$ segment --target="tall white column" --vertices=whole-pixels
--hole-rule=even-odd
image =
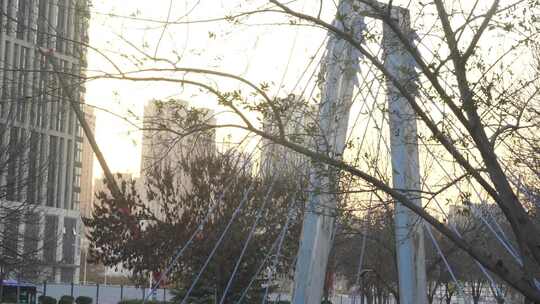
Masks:
[[[299,252],[295,272],[293,299],[293,304],[306,304],[321,303],[328,259],[334,236],[335,214],[337,196],[335,196],[337,171],[330,167],[321,163],[315,163],[310,172],[310,182],[311,186],[309,200],[306,206]],[[325,61],[325,70],[321,71],[321,75],[325,77],[322,92],[322,99],[319,108],[319,125],[320,131],[315,143],[317,151],[339,159],[344,152],[353,89],[357,82],[356,75],[359,68],[358,64],[359,52],[348,43],[331,35],[327,47],[327,53]],[[365,27],[362,17],[354,13],[352,9],[351,1],[345,0],[340,3],[339,9],[341,18],[333,22],[334,26],[344,29],[353,29],[354,35],[361,39],[362,31]]]
[[[390,136],[393,182],[393,188],[402,190],[405,195],[418,205],[421,205],[419,164],[416,115],[409,103],[391,82],[387,81],[387,93],[390,127]],[[399,284],[400,304],[427,304],[425,259],[424,240],[421,219],[399,202],[395,203],[395,231]],[[417,90],[416,85],[417,77],[414,60],[406,50],[393,31],[385,24],[383,28],[383,43],[385,59],[384,64],[386,68],[392,74],[414,95]],[[391,16],[399,25],[401,30],[408,35],[412,41],[414,35],[410,28],[410,19],[408,11],[404,9],[394,9]]]
[[[310,178],[312,190],[305,215],[298,259],[296,267],[293,296],[293,304],[307,304],[320,303],[322,295],[327,263],[333,237],[336,196],[332,195],[337,172],[322,164],[316,163],[311,171]],[[320,125],[322,137],[317,140],[316,147],[319,152],[327,153],[331,157],[340,158],[343,152],[348,123],[352,89],[356,80],[354,76],[358,68],[358,52],[342,40],[332,37],[329,41],[327,58],[322,101],[320,107]],[[393,179],[393,187],[400,190],[417,204],[421,206],[421,200],[419,195],[420,183],[416,117],[408,102],[391,83],[387,82]],[[427,304],[424,241],[420,219],[400,203],[396,202],[395,210],[396,244],[399,279],[400,304]],[[416,94],[416,77],[414,61],[390,28],[385,23],[384,28],[383,46],[385,55],[385,66],[412,94]],[[360,36],[364,25],[361,15],[381,19],[388,8],[383,4],[373,1],[381,10],[376,10],[372,7],[356,3],[354,12],[350,0],[341,0],[339,8],[340,20],[334,21],[334,26],[343,29],[355,29],[355,35]],[[408,10],[393,6],[391,13],[401,30],[412,38],[413,34],[410,28],[410,19]]]

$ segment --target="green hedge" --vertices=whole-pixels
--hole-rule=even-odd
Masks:
[[[73,297],[69,295],[63,295],[58,302],[58,304],[74,304],[74,297]]]
[[[76,298],[75,303],[78,304],[92,304],[93,300],[91,297],[81,296],[80,296]]]
[[[141,299],[124,299],[126,300],[119,301],[118,304],[143,304],[143,300]],[[157,301],[153,300],[149,300],[145,302],[147,303],[145,304],[170,304],[169,302]]]
[[[41,304],[56,304],[57,302],[58,301],[54,298],[49,296],[45,296],[43,295],[38,297],[38,303]]]

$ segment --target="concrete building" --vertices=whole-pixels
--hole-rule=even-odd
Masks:
[[[156,166],[173,165],[182,157],[188,156],[197,153],[213,153],[216,151],[215,132],[211,130],[205,133],[199,132],[195,132],[191,135],[182,136],[182,134],[187,134],[194,129],[190,124],[193,121],[204,121],[209,124],[214,124],[213,111],[203,108],[192,108],[187,102],[178,100],[174,100],[165,102],[157,101],[152,101],[147,103],[144,109],[142,151],[141,166],[141,174],[146,171]]]
[[[88,139],[84,136],[82,145],[81,170],[81,177],[80,181],[81,185],[80,194],[80,211],[81,217],[89,217],[92,212],[92,205],[94,197],[94,189],[93,185],[94,179],[93,175],[94,153]],[[92,107],[84,106],[85,111],[84,111],[86,120],[92,130],[95,131],[96,118]]]
[[[184,189],[189,189],[190,182],[178,167],[179,161],[203,153],[216,153],[215,131],[211,130],[206,132],[195,132],[190,135],[183,136],[183,134],[190,134],[195,124],[192,122],[205,122],[209,124],[216,124],[211,110],[203,108],[193,108],[187,102],[178,100],[165,101],[151,101],[146,104],[144,110],[141,167],[139,188],[143,189],[146,182],[146,175],[155,170],[162,170],[167,167],[175,172],[176,183]],[[161,214],[158,204],[153,203],[150,207],[156,215]]]
[[[313,134],[317,134],[316,125],[316,119],[317,111],[315,107],[298,100],[298,98],[292,94],[287,97],[279,100],[278,102],[281,107],[287,109],[281,117],[282,122],[285,134],[288,140],[299,143],[303,145],[311,146],[314,141]],[[273,142],[264,138],[261,148],[261,161],[260,168],[264,176],[271,176],[276,172],[280,177],[293,176],[306,178],[308,173],[310,160],[305,156]],[[263,121],[263,129],[266,133],[278,135],[279,130],[276,120],[273,116],[268,116]]]
[[[92,202],[91,207],[89,211],[91,214],[93,207],[98,205],[99,203],[96,198],[96,194],[103,192],[108,193],[112,197],[110,193],[109,189],[105,182],[105,177],[95,178],[93,184],[93,189]],[[113,174],[117,183],[121,184],[121,181],[127,181],[125,182],[135,181],[136,185],[138,182],[138,178],[131,173],[127,173],[115,172]]]
[[[84,136],[82,145],[81,170],[81,174],[80,209],[81,218],[90,217],[92,213],[94,201],[94,184],[93,175],[94,153],[88,139]],[[86,230],[84,225],[81,225],[80,234],[80,269],[79,273],[81,282],[86,283],[87,281],[89,268],[95,269],[87,266],[89,242],[86,236]],[[95,131],[96,118],[92,107],[86,106],[85,105],[84,110],[86,120],[92,131]]]
[[[58,80],[40,49],[54,55],[78,104],[83,103],[84,89],[80,80],[86,66],[85,49],[79,42],[87,43],[88,5],[87,0],[18,0],[14,1],[0,1],[0,108],[1,146],[5,152],[6,167],[0,167],[0,184],[5,191],[1,197],[0,205],[6,217],[0,224],[2,233],[2,261],[10,265],[1,265],[5,275],[29,279],[69,282],[78,281],[79,249],[81,221],[79,211],[81,188],[81,161],[82,135],[74,113],[67,98],[67,94],[59,85]],[[18,214],[6,213],[10,206],[24,206]]]

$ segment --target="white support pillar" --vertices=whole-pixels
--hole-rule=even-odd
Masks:
[[[390,127],[390,136],[393,182],[393,188],[402,190],[405,195],[418,205],[421,205],[420,191],[421,187],[420,180],[416,114],[406,99],[391,82],[387,81],[387,93]],[[419,217],[399,202],[395,203],[395,232],[398,270],[400,304],[423,304],[427,303],[426,277],[423,226]],[[385,24],[383,30],[384,63],[385,67],[410,92],[416,95],[417,75],[415,71],[415,61],[389,26]],[[396,21],[400,28],[412,41],[414,34],[410,28],[410,17],[408,11],[404,9],[393,9],[392,18]]]
[[[293,299],[293,304],[306,304],[321,303],[328,259],[334,236],[335,213],[337,198],[335,194],[337,173],[335,169],[321,163],[315,163],[310,172],[311,191],[305,214],[299,252],[295,272]],[[322,91],[323,95],[319,109],[319,118],[320,136],[316,140],[316,148],[318,152],[326,154],[334,158],[341,158],[344,150],[353,90],[357,82],[356,75],[359,68],[358,64],[359,52],[344,40],[331,36],[328,43],[325,64],[326,70],[321,71],[325,81]],[[342,1],[339,7],[341,18],[333,22],[335,27],[353,29],[354,35],[361,39],[362,31],[365,27],[362,17],[353,12],[351,1]]]
[[[296,264],[293,297],[293,304],[309,304],[320,303],[322,296],[328,258],[333,240],[336,200],[335,191],[336,171],[329,167],[320,163],[315,163],[310,174],[311,192],[304,219],[298,259]],[[326,153],[331,157],[340,158],[344,150],[353,85],[356,81],[355,75],[358,68],[359,53],[347,43],[335,37],[330,37],[326,62],[326,70],[322,73],[325,77],[319,117],[322,139],[318,139],[316,145],[318,152]],[[390,82],[387,83],[390,122],[393,181],[393,188],[400,189],[417,204],[422,205],[419,194],[420,184],[416,117],[408,102]],[[398,263],[400,304],[427,304],[424,242],[422,228],[418,217],[400,203],[396,202],[395,210],[396,244]],[[415,93],[416,77],[414,61],[389,27],[384,24],[383,46],[385,53],[385,66],[410,92]],[[384,3],[372,2],[382,10],[374,10],[373,7],[356,3],[353,10],[352,0],[342,0],[338,8],[340,18],[332,24],[341,29],[354,29],[354,34],[361,41],[361,33],[364,28],[363,16],[382,19],[381,12],[389,12]],[[393,7],[390,12],[398,23],[402,31],[412,36],[409,13],[405,8]]]

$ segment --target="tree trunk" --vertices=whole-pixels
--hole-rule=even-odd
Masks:
[[[453,297],[454,293],[454,291],[449,289],[452,287],[447,283],[445,285],[445,303],[447,304],[451,304],[451,301]]]
[[[482,292],[482,289],[484,285],[484,282],[481,280],[471,280],[470,284],[471,288],[471,293],[473,301],[474,304],[478,304],[479,303]]]

